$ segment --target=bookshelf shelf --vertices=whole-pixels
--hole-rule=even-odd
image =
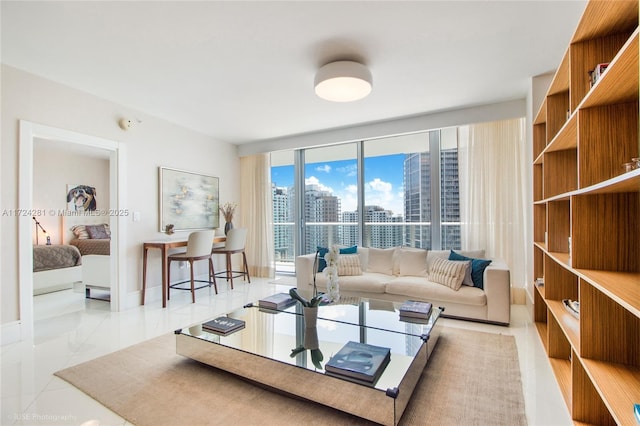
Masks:
[[[640,156],[639,135],[639,57],[638,0],[607,2],[590,0],[533,123],[533,278],[544,278],[544,286],[533,285],[534,321],[575,424],[635,424],[632,404],[640,402],[640,255],[640,170],[624,171],[622,164]],[[580,301],[580,319],[574,317],[563,305],[563,298]],[[596,83],[591,83],[588,73],[601,63],[609,64]]]

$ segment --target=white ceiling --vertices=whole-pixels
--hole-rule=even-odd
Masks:
[[[253,141],[526,97],[530,77],[554,70],[561,59],[585,6],[586,1],[476,1],[221,1],[57,2],[1,1],[2,62],[212,136],[220,140],[238,144]],[[369,66],[373,76],[373,93],[366,99],[349,104],[327,102],[316,97],[313,90],[314,73],[322,64],[339,59],[359,60]]]

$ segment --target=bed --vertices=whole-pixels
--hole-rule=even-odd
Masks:
[[[37,295],[72,288],[74,283],[82,281],[82,257],[78,248],[72,245],[37,245],[33,247],[33,294]]]
[[[111,291],[111,239],[108,225],[103,224],[101,225],[86,225],[74,226],[72,229],[76,238],[68,242],[73,246],[76,247],[82,256],[82,282],[85,287],[86,296],[92,299],[91,290]],[[106,297],[98,297],[102,300]]]

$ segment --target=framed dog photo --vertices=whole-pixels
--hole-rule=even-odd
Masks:
[[[159,166],[159,199],[160,219],[159,228],[160,232],[165,232],[166,226],[172,223],[174,231],[186,231],[219,228],[219,178],[201,174]]]
[[[82,212],[91,212],[97,210],[97,197],[96,188],[89,185],[67,184],[67,210],[71,212],[81,213]]]

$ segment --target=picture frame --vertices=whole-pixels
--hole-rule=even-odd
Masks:
[[[159,232],[165,232],[167,225],[173,225],[173,231],[191,231],[207,229],[214,229],[219,227],[219,178],[198,173],[161,166],[158,170],[159,176]]]

